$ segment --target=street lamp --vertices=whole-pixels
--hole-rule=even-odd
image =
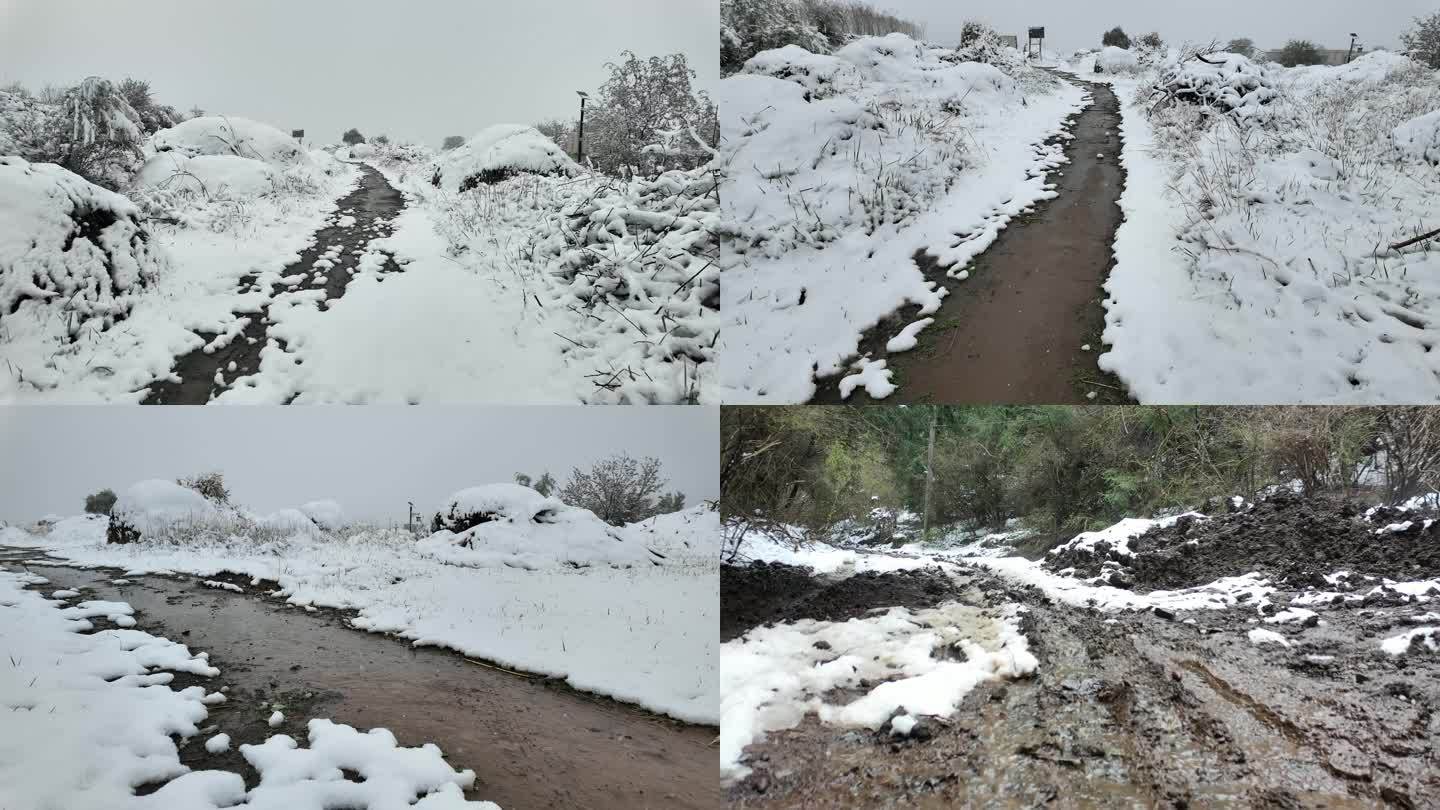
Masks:
[[[589,94],[584,91],[575,91],[581,100],[579,125],[577,141],[577,162],[583,163],[584,152],[583,149],[583,142],[585,111],[585,104]]]
[[[1351,39],[1349,52],[1347,54],[1346,64],[1350,63],[1353,58],[1355,52],[1356,42],[1358,38],[1358,34],[1354,33],[1350,33]]]

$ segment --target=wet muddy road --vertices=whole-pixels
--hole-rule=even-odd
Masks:
[[[275,286],[272,297],[288,290],[324,290],[326,303],[342,297],[370,240],[391,236],[394,218],[405,207],[403,196],[378,171],[364,164],[355,164],[362,173],[361,185],[339,200],[331,222],[340,217],[354,217],[354,223],[347,226],[332,224],[315,232],[313,244],[303,251],[299,259],[280,272],[282,277],[302,275],[306,278],[294,287]],[[238,378],[259,372],[261,351],[267,344],[269,304],[256,313],[236,313],[248,321],[236,336],[207,354],[204,347],[213,345],[219,334],[197,332],[206,344],[177,359],[169,377],[149,384],[143,404],[205,404],[221,393]],[[254,275],[242,277],[239,290],[246,292],[261,290]],[[381,274],[401,270],[391,255],[386,254]],[[285,342],[274,338],[283,351]],[[217,371],[225,382],[216,382]]]
[[[1091,390],[1101,399],[1125,399],[1118,383],[1096,367],[1104,321],[1102,286],[1113,264],[1112,242],[1123,216],[1117,204],[1124,185],[1118,100],[1108,86],[1084,83],[1095,101],[1076,118],[1065,152],[1070,162],[1049,174],[1059,197],[1036,204],[1034,213],[1014,219],[991,246],[968,266],[971,278],[960,283],[946,277],[944,268],[931,267],[923,253],[916,256],[927,277],[944,284],[952,292],[914,350],[889,356],[884,350],[885,342],[918,317],[912,307],[883,322],[862,339],[861,352],[887,358],[899,388],[886,402],[981,403],[1083,403]],[[837,379],[823,382],[815,401],[838,403]],[[861,390],[847,400],[854,405],[874,402]]]
[[[1392,659],[1380,653],[1373,640],[1404,620],[1397,611],[1336,610],[1323,613],[1327,624],[1309,628],[1283,627],[1293,647],[1253,646],[1246,637],[1254,611],[1194,612],[1195,625],[1147,613],[1104,614],[1049,603],[1035,591],[1012,587],[984,572],[959,575],[948,598],[982,607],[1016,600],[1029,607],[1022,626],[1041,665],[1034,678],[981,685],[949,719],[925,718],[929,739],[899,741],[882,734],[819,724],[811,714],[797,729],[772,734],[747,750],[752,774],[726,788],[728,805],[738,807],[812,807],[1311,808],[1440,807],[1440,725],[1433,712],[1440,703],[1440,664],[1433,656]]]
[[[182,747],[182,760],[194,768],[219,768],[240,772],[253,784],[255,775],[237,752],[240,743],[255,743],[281,731],[304,741],[306,720],[322,716],[363,729],[385,726],[406,746],[435,742],[454,767],[474,769],[478,779],[469,797],[493,801],[510,810],[530,808],[709,808],[717,802],[715,730],[675,723],[608,700],[467,661],[459,655],[347,628],[344,616],[334,611],[307,612],[277,601],[200,586],[189,578],[133,577],[127,586],[110,584],[120,573],[33,565],[28,568],[52,581],[40,590],[82,589],[82,597],[130,602],[140,629],[187,644],[194,651],[207,651],[222,675],[209,681],[177,679],[177,684],[204,683],[213,690],[229,684],[229,702],[213,708],[210,721],[235,739],[231,752],[218,757],[205,752],[198,737]],[[287,715],[283,727],[271,730],[264,722],[276,705]],[[32,552],[6,556],[36,557]]]

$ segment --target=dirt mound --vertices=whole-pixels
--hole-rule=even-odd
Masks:
[[[1426,526],[1427,513],[1389,509],[1376,510],[1366,517],[1355,503],[1303,497],[1282,492],[1238,513],[1180,520],[1166,527],[1153,529],[1128,542],[1134,557],[1121,555],[1106,543],[1097,543],[1093,551],[1073,550],[1050,556],[1045,565],[1057,570],[1073,566],[1077,576],[1097,576],[1108,570],[1110,584],[1144,591],[1198,586],[1224,577],[1256,572],[1291,587],[1326,587],[1324,576],[1342,571],[1407,581],[1440,576],[1440,522]]]
[[[938,567],[881,573],[865,572],[842,579],[814,575],[812,569],[776,563],[755,562],[747,566],[721,566],[721,641],[728,641],[757,626],[806,619],[841,621],[862,616],[874,609],[898,606],[914,609],[932,607],[954,592],[956,586]]]

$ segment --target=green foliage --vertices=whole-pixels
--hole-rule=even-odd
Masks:
[[[1230,40],[1225,49],[1228,52],[1238,54],[1252,59],[1256,56],[1257,50],[1253,40],[1249,38],[1238,38]]]
[[[110,515],[117,500],[117,494],[107,488],[87,496],[85,500],[84,511],[91,514]]]
[[[1137,40],[1138,44],[1145,47],[1157,49],[1163,47],[1164,43],[1163,39],[1158,32],[1152,32],[1142,36]]]
[[[464,136],[452,135],[445,138],[442,146],[442,150],[448,151],[462,146],[465,142]]]
[[[1103,34],[1102,39],[1102,46],[1113,46],[1127,49],[1131,47],[1131,41],[1128,35],[1124,31],[1122,27],[1118,26]]]
[[[1287,68],[1302,65],[1317,65],[1324,61],[1317,45],[1307,40],[1290,40],[1279,52],[1278,61]]]
[[[351,146],[366,142],[365,137],[355,128],[351,128],[342,135],[342,141],[346,144]]]

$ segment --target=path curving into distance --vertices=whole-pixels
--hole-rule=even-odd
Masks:
[[[299,259],[281,271],[281,277],[302,274],[309,278],[316,274],[315,263],[339,246],[333,265],[325,269],[324,285],[306,283],[299,289],[314,290],[324,288],[326,305],[342,297],[359,261],[357,250],[363,253],[371,240],[390,236],[393,231],[393,220],[405,206],[403,195],[376,170],[365,164],[356,164],[362,173],[361,185],[337,202],[336,214],[352,216],[356,221],[350,226],[331,225],[317,230],[311,245],[302,252]],[[250,319],[239,335],[222,347],[206,354],[203,346],[177,358],[169,377],[151,382],[141,404],[205,404],[223,392],[234,379],[259,372],[261,351],[267,344],[269,304],[257,313],[236,314]],[[242,292],[259,290],[255,274],[243,276],[239,285]],[[401,269],[388,254],[382,273],[395,272]],[[217,338],[217,333],[198,332],[207,346]],[[220,371],[227,384],[216,383],[216,373]],[[288,288],[279,287],[274,294],[283,294]],[[275,339],[281,350],[285,348],[284,341]]]

